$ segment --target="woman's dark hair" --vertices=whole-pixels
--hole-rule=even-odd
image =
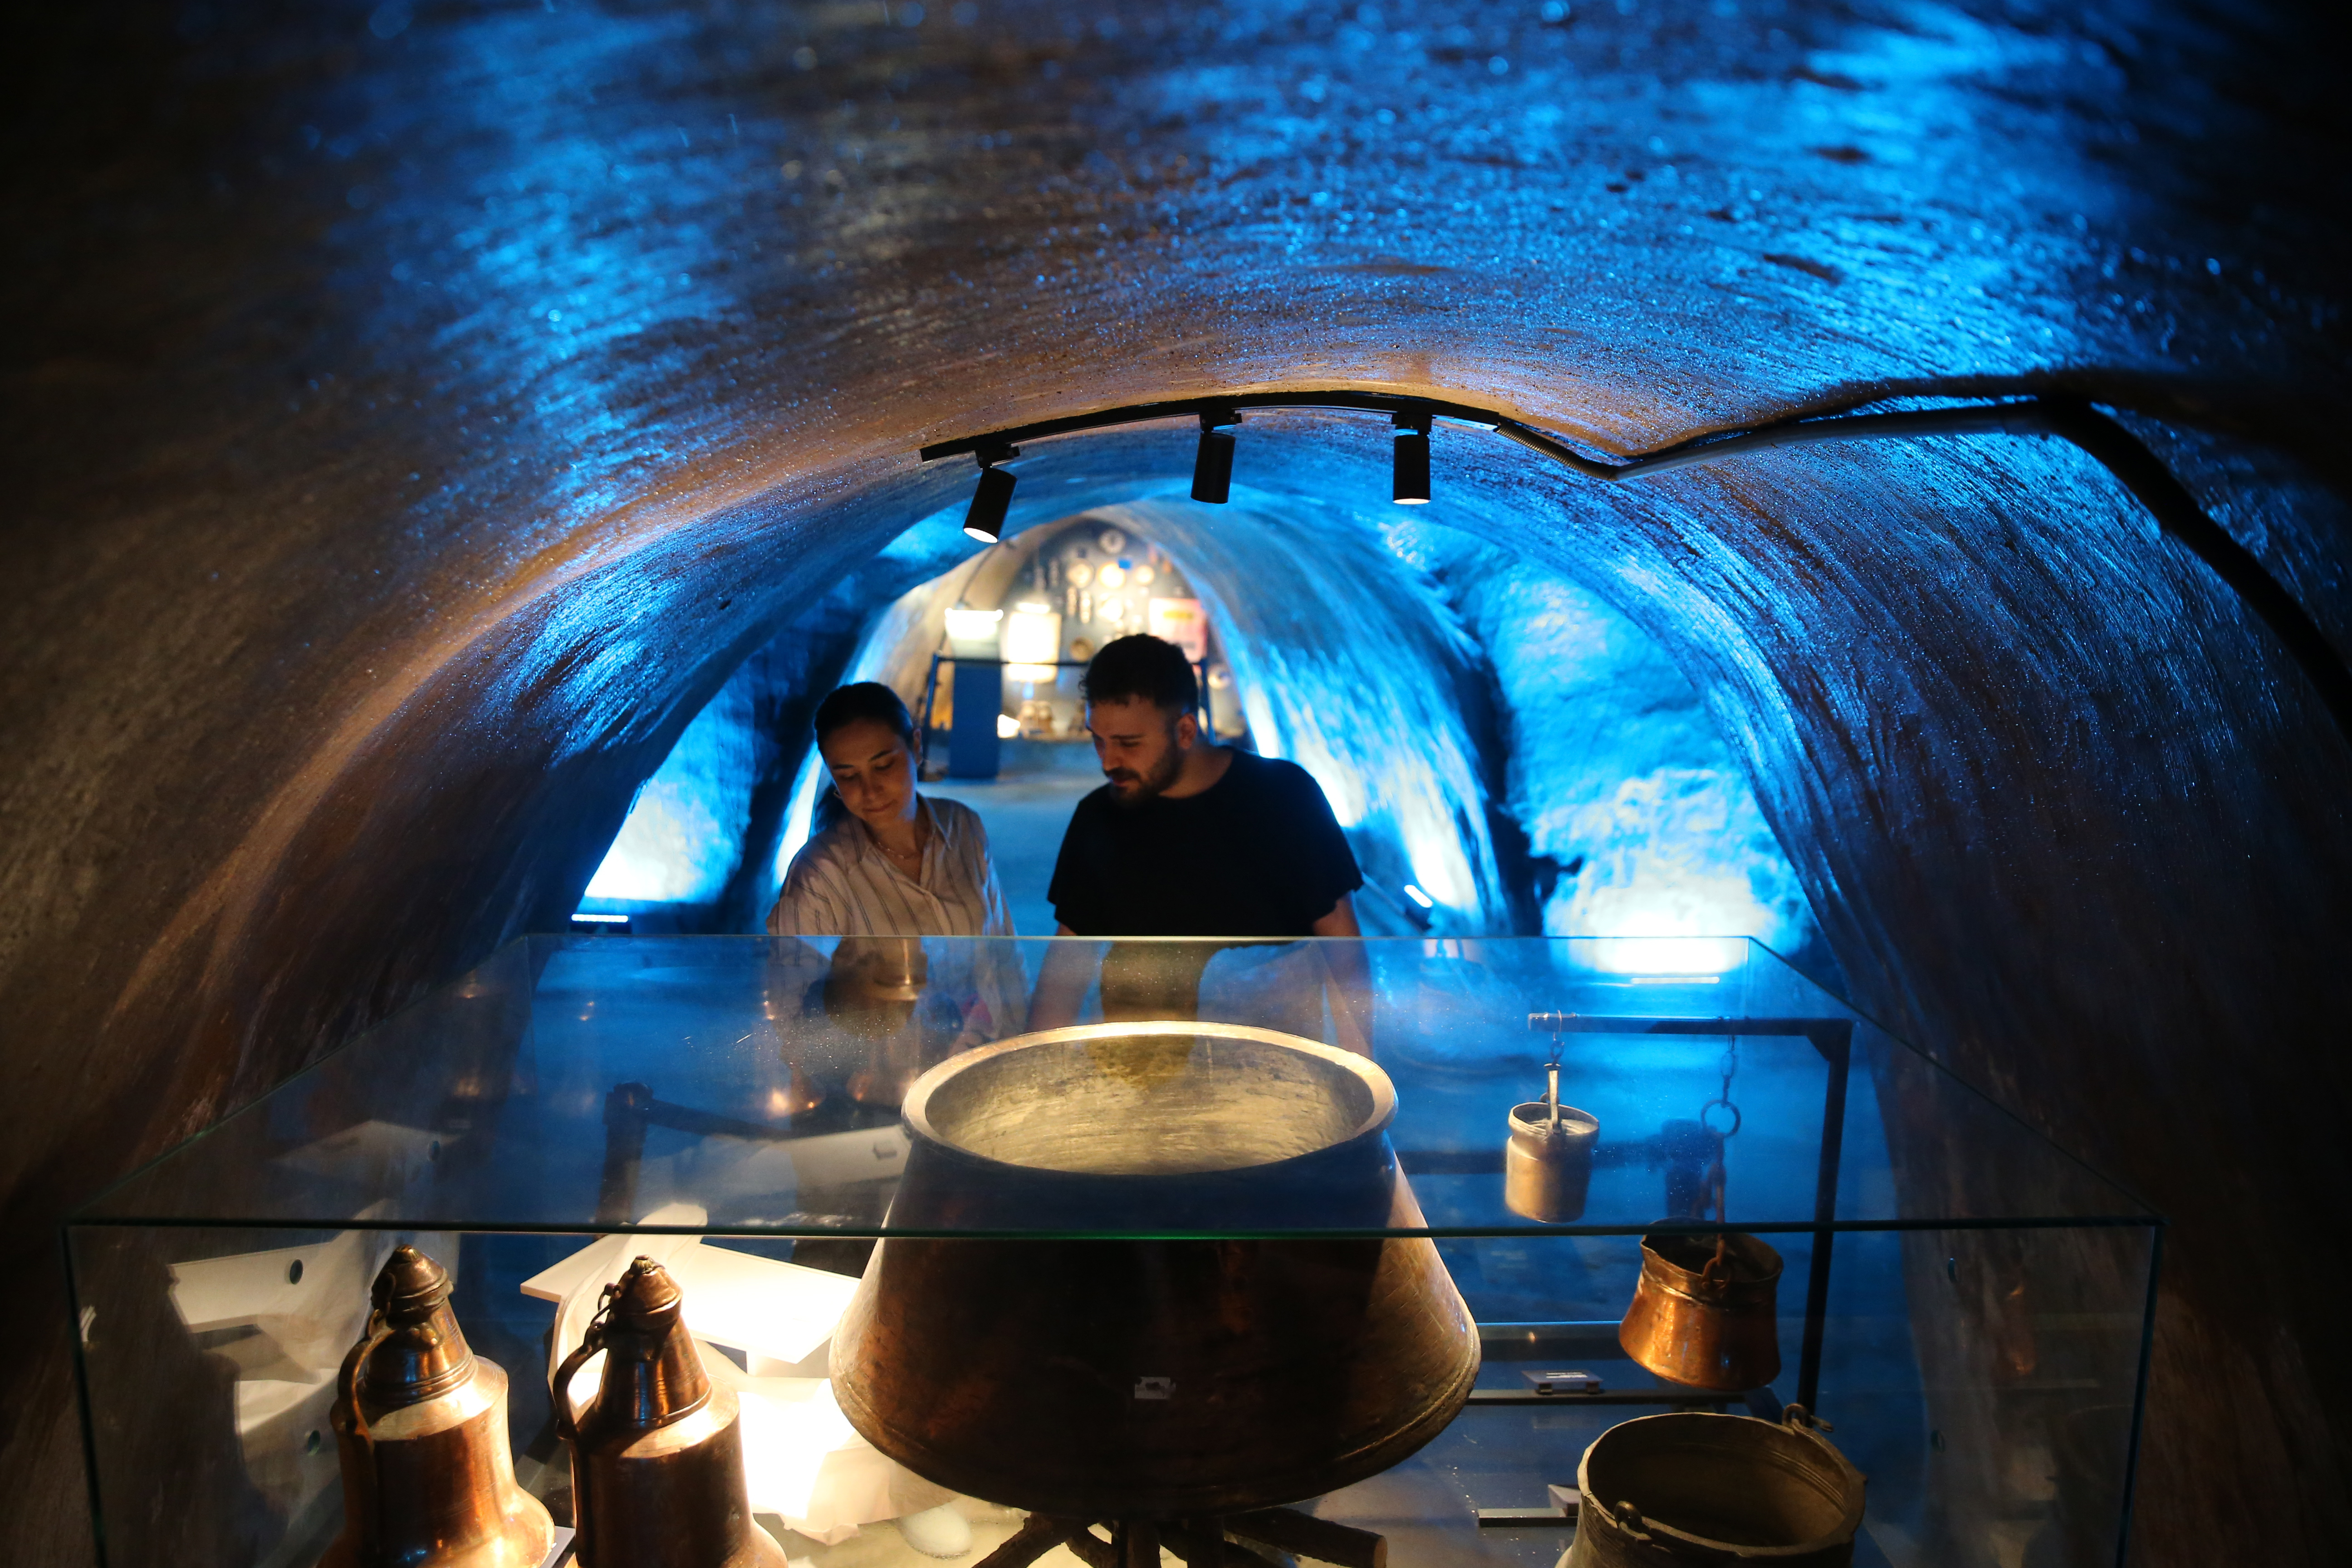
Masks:
[[[884,725],[908,747],[909,752],[919,756],[914,720],[903,700],[893,689],[881,683],[867,681],[841,686],[827,695],[817,708],[813,725],[817,745],[836,731],[856,721],[869,721]],[[829,778],[812,810],[811,836],[833,827],[848,811]]]
[[[1152,636],[1139,634],[1120,637],[1104,646],[1090,661],[1081,683],[1081,693],[1089,703],[1122,702],[1140,697],[1171,716],[1193,710],[1198,707],[1198,684],[1193,668],[1176,645]]]
[[[852,722],[869,721],[884,724],[912,750],[915,745],[915,724],[908,707],[893,689],[882,683],[868,681],[841,686],[826,696],[817,708],[814,721],[814,734],[819,746],[832,733]]]

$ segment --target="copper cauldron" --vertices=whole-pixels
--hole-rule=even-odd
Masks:
[[[665,1268],[641,1256],[607,1291],[598,1315],[552,1380],[557,1431],[570,1450],[581,1563],[586,1568],[786,1568],[786,1553],[751,1518],[744,1469],[739,1400],[733,1392],[710,1381],[680,1311],[681,1293]],[[601,1349],[606,1357],[597,1394],[575,1418],[569,1391],[573,1375]]]
[[[373,1309],[366,1331],[344,1359],[331,1416],[343,1480],[344,1528],[320,1561],[320,1568],[539,1568],[552,1542],[551,1516],[515,1480],[509,1445],[506,1374],[495,1364],[473,1355],[447,1303],[452,1289],[446,1271],[413,1247],[403,1244],[389,1257],[373,1285]]]
[[[962,1492],[1059,1517],[1138,1520],[1235,1513],[1316,1496],[1391,1467],[1439,1433],[1464,1404],[1480,1359],[1475,1329],[1432,1242],[1424,1238],[957,1240],[895,1236],[879,1245],[834,1340],[831,1363],[840,1408],[875,1447],[929,1479]],[[888,1218],[892,1230],[1004,1230],[1151,1237],[1187,1233],[1373,1230],[1423,1224],[1387,1142],[1394,1088],[1370,1059],[1267,1029],[1172,1021],[1085,1026],[1035,1033],[950,1059],[922,1075],[904,1101],[912,1150]]]
[[[1621,1325],[1620,1343],[1633,1361],[1664,1379],[1712,1391],[1740,1392],[1767,1385],[1780,1369],[1776,1315],[1776,1290],[1782,1266],[1779,1253],[1756,1237],[1740,1232],[1653,1232],[1642,1238],[1642,1267],[1633,1299]]]
[[[1580,1503],[1577,1533],[1561,1568],[1725,1568],[1740,1563],[1771,1564],[1773,1568],[1848,1568],[1864,1513],[1865,1479],[1813,1426],[1800,1406],[1790,1405],[1780,1424],[1743,1415],[1677,1413],[1634,1418],[1610,1427],[1586,1449],[1577,1472]]]

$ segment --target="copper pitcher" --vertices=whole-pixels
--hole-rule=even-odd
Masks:
[[[681,1312],[681,1293],[665,1268],[641,1256],[606,1292],[597,1316],[552,1379],[557,1430],[570,1450],[579,1560],[587,1568],[787,1568],[784,1551],[751,1518],[745,1475],[738,1395],[709,1380]],[[569,1394],[573,1375],[600,1350],[606,1357],[597,1394],[575,1418]]]
[[[1739,1392],[1765,1386],[1780,1368],[1775,1304],[1782,1262],[1778,1253],[1756,1237],[1740,1232],[1653,1232],[1642,1238],[1642,1269],[1632,1303],[1621,1325],[1620,1342],[1631,1358],[1663,1379],[1718,1392]]]
[[[331,1415],[343,1482],[345,1526],[320,1561],[320,1568],[539,1568],[552,1543],[551,1516],[515,1480],[509,1446],[506,1375],[497,1365],[473,1355],[447,1302],[452,1289],[446,1272],[422,1253],[404,1244],[395,1248],[373,1283],[371,1316],[362,1338],[344,1358]]]

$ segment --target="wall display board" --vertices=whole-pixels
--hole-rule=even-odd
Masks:
[[[1201,602],[1197,599],[1154,596],[1150,598],[1145,628],[1150,635],[1177,645],[1184,652],[1187,659],[1198,664],[1208,658],[1208,625]]]
[[[747,1564],[907,1563],[1320,1563],[1349,1567],[1737,1561],[1736,1545],[1819,1563],[2115,1564],[2125,1533],[2160,1219],[1752,942],[1695,938],[1254,942],[527,938],[93,1201],[68,1226],[95,1507],[108,1563],[309,1568],[373,1540],[422,1542],[415,1561],[651,1561],[683,1542]]]
[[[1032,740],[1083,740],[1085,735],[1077,680],[1085,664],[1103,644],[1142,632],[1174,643],[1208,676],[1210,688],[1224,693],[1222,701],[1203,694],[1206,719],[1220,740],[1238,740],[1248,729],[1229,668],[1217,647],[1203,602],[1193,593],[1181,570],[1154,545],[1120,529],[1102,528],[1081,520],[1039,542],[1005,592],[1003,653],[1007,684],[1003,700],[1008,731]]]

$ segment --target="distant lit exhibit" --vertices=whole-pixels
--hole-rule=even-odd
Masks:
[[[2352,110],[2327,9],[2303,0],[1519,0],[1418,9],[1387,0],[237,5],[36,9],[12,31],[0,641],[0,1055],[16,1107],[0,1170],[12,1288],[0,1295],[0,1563],[147,1568],[2318,1568],[2352,1541],[2352,1362],[2333,1242],[2352,1194]]]

